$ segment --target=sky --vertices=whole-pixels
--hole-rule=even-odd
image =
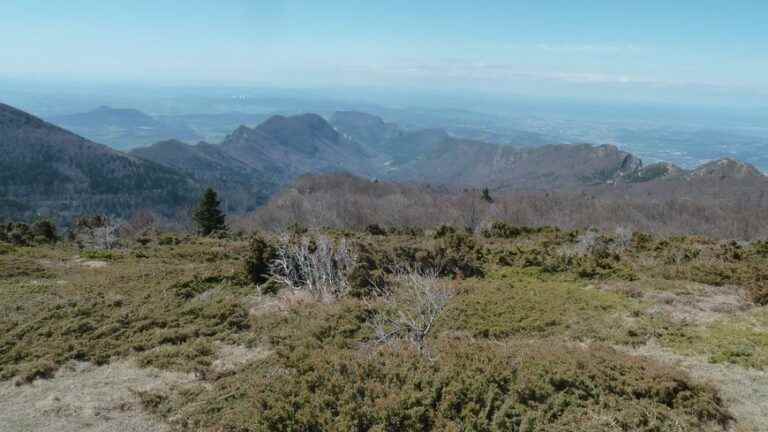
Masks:
[[[150,83],[169,85],[248,85],[313,88],[369,86],[406,89],[443,89],[482,93],[557,97],[562,96],[633,101],[666,100],[680,103],[768,105],[768,1],[685,1],[562,0],[384,1],[136,0],[131,1],[71,0],[66,1],[2,0],[0,7],[0,79],[21,79],[54,82]]]

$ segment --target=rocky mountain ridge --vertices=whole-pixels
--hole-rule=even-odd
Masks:
[[[612,145],[556,144],[533,147],[495,144],[455,137],[440,129],[406,130],[369,114],[339,111],[327,120],[316,114],[271,117],[255,127],[240,126],[219,143],[188,144],[178,140],[166,140],[125,154],[88,140],[7,105],[0,105],[0,147],[2,151],[0,185],[6,208],[26,209],[22,213],[29,214],[42,208],[44,212],[107,211],[122,214],[143,204],[167,210],[174,206],[189,205],[196,191],[209,186],[219,189],[230,212],[250,211],[301,175],[344,171],[366,178],[457,187],[486,187],[493,190],[628,190],[626,185],[643,185],[632,190],[643,190],[653,196],[665,196],[694,188],[705,193],[722,190],[717,186],[725,182],[744,185],[743,190],[768,190],[765,176],[753,166],[730,159],[714,161],[688,171],[668,163],[644,165],[639,158]]]

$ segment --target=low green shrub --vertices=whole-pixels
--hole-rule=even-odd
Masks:
[[[387,231],[379,225],[377,224],[372,224],[367,226],[365,230],[368,234],[378,236],[382,236],[387,235]]]
[[[654,240],[652,234],[636,231],[632,233],[631,242],[632,247],[636,250],[642,252],[648,251],[652,250]]]
[[[215,358],[216,350],[212,342],[206,339],[197,339],[177,345],[163,345],[152,350],[146,351],[140,354],[137,359],[138,366],[143,367],[148,367],[185,372],[203,372],[212,365]]]
[[[394,235],[398,235],[415,237],[424,236],[424,230],[420,228],[408,226],[392,226],[387,229],[388,234]]]
[[[743,247],[739,243],[735,241],[732,241],[721,244],[717,253],[717,257],[721,260],[727,262],[738,262],[743,260],[746,258],[747,254]]]
[[[432,248],[423,257],[422,267],[427,268],[431,267],[439,270],[441,274],[466,277],[481,276],[484,274],[483,266],[484,254],[482,247],[469,234],[461,233],[452,233],[440,237]]]
[[[456,234],[457,232],[456,228],[452,226],[448,225],[441,225],[436,228],[436,229],[433,236],[437,239],[442,238],[446,236]]]
[[[245,272],[249,279],[252,283],[261,284],[267,281],[269,277],[271,263],[276,257],[277,249],[259,234],[254,234],[250,240],[247,255],[245,261]]]
[[[30,225],[25,223],[13,222],[0,224],[0,242],[6,242],[14,245],[25,246],[35,244],[49,244],[54,243],[58,240],[56,224],[48,219],[41,219]]]
[[[493,222],[490,226],[481,230],[481,236],[488,238],[493,238],[512,239],[517,237],[524,233],[521,228],[509,225],[504,222],[500,222],[496,221],[498,222]]]
[[[180,241],[177,236],[170,234],[166,234],[168,235],[162,235],[158,240],[158,244],[161,245],[166,246],[173,245],[177,245],[181,242]]]
[[[3,255],[12,253],[15,249],[13,246],[7,243],[0,242],[0,255]]]
[[[197,393],[178,400],[180,405],[170,409],[167,401],[152,401],[156,411],[182,412],[176,416],[180,428],[234,430],[378,431],[475,431],[600,430],[655,431],[676,430],[697,431],[721,429],[731,418],[723,403],[711,387],[694,383],[685,375],[650,361],[624,355],[600,346],[577,348],[555,343],[541,344],[505,344],[448,340],[441,342],[436,360],[430,360],[406,346],[395,346],[368,353],[326,347],[281,359],[277,357],[251,367],[236,377],[226,377],[216,383],[212,394]]]
[[[40,244],[47,243],[55,243],[58,239],[57,233],[57,229],[55,223],[47,219],[43,219],[36,222],[32,225],[31,229],[36,243]]]
[[[754,254],[760,257],[764,258],[768,258],[768,241],[757,241],[752,244],[752,250]]]
[[[171,287],[171,291],[180,299],[189,300],[209,290],[226,282],[228,278],[217,275],[213,276],[201,277],[195,277],[192,279],[186,281],[174,283]]]
[[[514,226],[502,221],[495,221],[489,226],[481,230],[481,235],[486,238],[507,239],[514,239],[523,235],[528,235],[542,233],[558,234],[561,232],[559,228],[546,226],[542,227]],[[573,236],[577,235],[574,231]]]
[[[16,385],[28,384],[39,379],[48,379],[53,377],[58,367],[52,362],[48,360],[39,360],[23,366],[18,372],[18,377],[16,381]]]
[[[376,289],[383,289],[387,284],[387,272],[382,263],[370,247],[363,243],[359,242],[354,247],[356,252],[357,258],[355,265],[347,276],[350,284],[351,289],[349,293],[352,297],[359,298],[367,297],[378,293]]]

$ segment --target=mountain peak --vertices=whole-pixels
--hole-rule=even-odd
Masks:
[[[302,133],[309,133],[321,135],[327,135],[328,138],[335,138],[336,133],[332,126],[320,115],[312,113],[303,114],[291,116],[275,115],[269,118],[256,128],[271,135],[276,132],[282,134],[288,129],[296,129]]]
[[[116,108],[106,105],[102,105],[88,112],[92,114],[113,115],[128,115],[135,116],[143,118],[148,118],[152,119],[152,117],[145,113],[137,109],[131,108]]]
[[[758,177],[764,177],[763,173],[751,164],[746,163],[730,158],[723,158],[706,163],[692,170],[690,174],[691,177],[718,177],[722,179],[727,178],[734,178],[738,179]]]
[[[323,118],[316,114],[300,114],[302,115],[288,116],[277,115],[271,117],[257,127],[255,129],[273,138],[281,145],[310,155],[318,153],[318,143],[337,143],[341,140],[339,133]]]
[[[235,129],[229,136],[229,137],[234,138],[239,138],[246,137],[251,134],[254,130],[255,129],[249,128],[250,127],[243,125],[241,125]]]
[[[383,119],[377,116],[359,111],[335,111],[331,117],[330,122],[333,124],[344,124],[350,126],[354,125],[358,127],[382,127],[386,124]]]

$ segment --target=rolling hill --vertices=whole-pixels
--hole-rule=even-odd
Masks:
[[[18,215],[49,214],[61,218],[81,213],[104,212],[120,215],[128,214],[137,208],[148,207],[169,211],[176,206],[188,201],[197,193],[198,185],[187,176],[167,167],[130,155],[116,151],[104,145],[98,144],[8,105],[0,104],[0,195],[3,201],[2,212],[5,216]]]
[[[147,145],[162,140],[174,139],[185,140],[196,140],[201,138],[195,131],[182,121],[171,119],[158,119],[135,109],[124,109],[101,106],[91,111],[54,117],[47,119],[52,123],[73,131],[78,134],[94,141],[106,144],[117,149],[124,150],[143,145]]]

